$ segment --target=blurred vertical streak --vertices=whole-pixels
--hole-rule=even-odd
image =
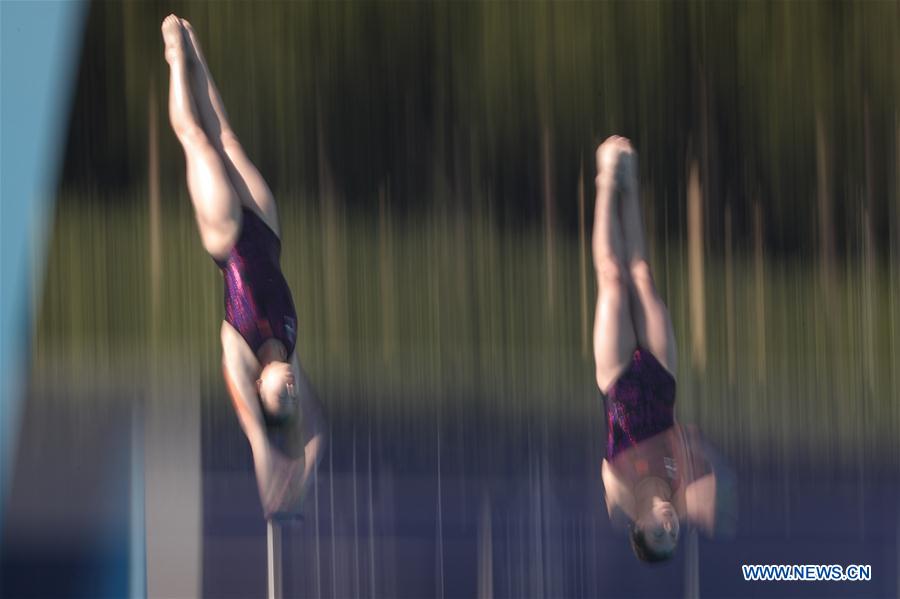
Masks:
[[[87,5],[80,0],[68,2],[0,2],[0,174],[0,283],[3,287],[0,296],[0,534],[3,528],[4,512],[17,444],[24,376],[29,371],[27,360],[34,308],[38,303],[42,286],[46,233],[58,177],[70,96]]]
[[[547,306],[550,317],[555,313],[555,226],[556,216],[554,171],[553,158],[554,132],[551,127],[553,120],[552,90],[554,81],[552,64],[554,47],[552,40],[553,7],[548,3],[537,3],[532,15],[535,20],[532,47],[535,53],[533,57],[536,108],[540,138],[540,152],[544,229]]]
[[[368,459],[367,463],[368,469],[368,530],[369,552],[369,577],[370,589],[369,598],[376,599],[375,558],[375,542],[374,519],[374,500],[372,462],[372,450],[371,427],[368,432]]]
[[[700,594],[699,571],[698,538],[698,534],[697,529],[692,527],[687,536],[685,551],[685,568],[684,591],[685,599],[699,599]]]
[[[875,282],[874,252],[871,223],[870,198],[867,191],[866,204],[860,207],[860,217],[862,229],[863,275],[861,289],[863,352],[863,363],[861,372],[864,376],[864,383],[861,387],[862,395],[859,399],[861,406],[859,439],[862,446],[857,453],[857,461],[859,505],[858,514],[859,519],[858,530],[861,541],[864,537],[865,529],[865,469],[871,436],[864,430],[875,412],[870,404],[878,387],[876,383],[877,370],[874,365],[875,360],[874,339],[874,319],[873,286]]]
[[[755,362],[756,372],[756,380],[759,385],[765,385],[767,380],[766,371],[766,326],[764,249],[763,242],[763,228],[761,203],[757,199],[754,203],[754,268],[755,278],[754,282],[755,300],[756,358]]]
[[[341,353],[347,338],[347,296],[345,286],[346,276],[346,259],[343,236],[345,228],[341,226],[342,215],[338,201],[338,192],[328,159],[325,143],[326,136],[324,118],[321,113],[321,102],[318,103],[317,128],[318,171],[321,219],[323,268],[325,303],[325,345],[329,352]]]
[[[581,312],[582,353],[585,358],[590,357],[590,351],[589,332],[590,328],[588,310],[587,261],[588,248],[586,242],[585,194],[584,173],[583,161],[579,170],[577,200],[578,198],[578,216],[579,246],[578,244]]]
[[[360,584],[359,534],[358,484],[357,459],[357,434],[354,427],[352,441],[352,484],[353,506],[353,544],[354,566],[354,574],[352,582],[353,597],[361,597]]]
[[[537,524],[535,531],[538,550],[538,561],[536,565],[541,575],[541,582],[540,587],[543,597],[551,597],[558,596],[552,584],[554,569],[553,559],[555,554],[550,535],[550,516],[547,453],[546,427],[542,426],[542,436],[539,447],[539,456],[536,461],[537,473],[536,477],[538,501],[536,512]]]
[[[321,576],[321,544],[320,521],[319,498],[319,482],[318,475],[319,469],[317,468],[313,472],[314,482],[313,487],[314,501],[315,537],[315,549],[316,553],[315,568],[315,573],[316,597],[321,599],[322,595]]]
[[[149,324],[150,353],[147,357],[148,376],[146,400],[142,410],[143,442],[143,461],[140,473],[131,474],[143,478],[143,500],[145,559],[144,574],[147,596],[196,596],[202,591],[202,485],[200,437],[200,391],[197,384],[198,374],[185,365],[185,354],[162,361],[168,354],[162,343],[161,297],[162,258],[159,153],[159,123],[155,81],[151,78],[148,95],[148,194],[151,309]]]
[[[725,223],[725,293],[727,360],[727,377],[729,388],[733,389],[735,381],[735,326],[734,267],[731,206],[729,202],[725,207],[724,219]]]
[[[150,353],[149,357],[154,373],[158,371],[156,361],[159,354],[159,310],[161,262],[160,226],[159,219],[159,160],[157,110],[155,80],[151,75],[149,86],[147,107],[148,131],[148,178],[150,275],[151,308],[149,324]],[[141,404],[146,400],[142,398],[135,402],[132,446],[133,456],[131,476],[132,480],[132,515],[131,543],[132,549],[130,572],[131,597],[143,597],[147,594],[146,508],[145,464],[146,454],[144,447],[146,437],[144,429],[146,421],[146,407]]]
[[[819,281],[818,322],[816,322],[816,372],[821,390],[832,390],[839,382],[837,373],[830,362],[832,354],[839,342],[838,299],[836,275],[836,255],[831,184],[832,168],[831,162],[832,158],[828,133],[822,107],[816,107],[815,114],[816,160],[818,228],[818,265]]]
[[[436,521],[437,537],[436,560],[436,576],[437,580],[436,597],[440,598],[444,598],[444,567],[443,544],[443,517],[442,494],[441,461],[441,437],[440,418],[438,414],[435,439],[436,439],[437,457],[436,471],[437,481],[436,506],[437,516]]]
[[[891,364],[897,364],[900,359],[900,348],[897,344],[900,339],[900,299],[900,113],[895,113],[896,130],[894,152],[895,157],[894,172],[895,186],[893,234],[891,236],[891,246],[888,252],[889,270],[890,274],[889,283],[890,310],[892,322],[890,340],[890,352]],[[890,368],[891,384],[891,397],[900,397],[900,386],[897,381],[900,377],[899,368]],[[893,431],[900,430],[900,402],[895,401],[891,403],[894,410]],[[895,463],[900,463],[900,444],[895,443]],[[900,4],[897,11],[900,12]]]
[[[530,592],[531,597],[546,598],[545,573],[545,556],[543,542],[544,533],[542,516],[543,512],[542,478],[540,458],[534,456],[537,452],[532,446],[529,454],[530,496],[528,519],[526,523],[530,539],[530,563],[528,563],[529,579],[531,587]],[[523,538],[527,538],[523,533]]]
[[[493,572],[493,541],[490,496],[486,490],[482,498],[481,512],[479,520],[478,577],[478,599],[492,599],[494,595]]]
[[[873,288],[877,283],[876,258],[874,234],[872,227],[872,213],[875,209],[874,204],[874,175],[873,171],[874,153],[872,147],[871,122],[868,93],[864,97],[865,184],[865,200],[862,210],[863,244],[864,268],[865,276],[863,284],[864,302],[865,365],[868,387],[868,399],[871,399],[878,388],[877,380],[878,370],[875,366],[875,338],[874,327],[876,306],[874,300],[878,292],[873,292]]]
[[[379,191],[379,265],[380,275],[379,279],[381,296],[382,324],[381,332],[382,340],[383,358],[386,365],[390,365],[395,347],[395,334],[396,330],[395,321],[395,312],[396,300],[394,296],[395,285],[394,266],[394,259],[391,217],[388,193],[383,185]]]
[[[202,591],[202,483],[200,447],[200,393],[198,373],[184,367],[184,355],[171,358],[167,361],[155,360],[150,366],[146,383],[148,398],[144,412],[144,470],[147,595],[151,597],[198,597]]]
[[[821,277],[824,288],[824,295],[826,299],[826,307],[829,319],[833,313],[833,305],[830,301],[834,295],[835,242],[834,238],[831,190],[830,185],[831,165],[827,134],[821,110],[817,108],[815,117],[816,121],[816,155],[817,193],[819,224],[819,261]]]
[[[334,496],[334,472],[333,459],[334,451],[328,452],[329,460],[329,496],[330,534],[331,556],[331,585],[332,595],[335,599],[339,598],[337,586],[337,573],[336,522],[336,518]],[[333,427],[329,432],[328,438],[334,438]]]
[[[703,243],[703,208],[702,191],[700,187],[700,178],[696,161],[690,165],[687,197],[688,203],[688,234],[690,315],[693,365],[701,376],[706,367],[705,292]]]
[[[513,587],[513,567],[511,545],[512,547],[512,526],[510,513],[508,510],[505,515],[503,528],[505,533],[504,538],[505,558],[505,579],[504,596],[511,596]]]
[[[282,528],[280,524],[270,519],[267,522],[267,563],[268,567],[267,578],[268,599],[281,599],[283,595],[282,592]]]
[[[897,579],[896,596],[900,599],[900,505],[898,507],[896,534],[895,546],[896,558],[895,557],[896,565]]]
[[[130,493],[130,512],[129,535],[130,539],[129,554],[129,598],[134,599],[139,599],[147,596],[146,575],[146,552],[144,462],[144,445],[142,400],[136,399],[132,404],[131,436]]]
[[[542,160],[542,173],[545,233],[545,247],[548,309],[552,317],[555,307],[555,253],[554,248],[555,240],[554,236],[555,228],[555,200],[552,155],[552,133],[549,127],[545,125],[542,130],[541,146]]]
[[[151,314],[151,344],[154,349],[158,348],[161,264],[160,219],[159,149],[158,144],[158,112],[156,100],[155,79],[151,77],[149,88],[148,115],[148,187],[150,240]]]

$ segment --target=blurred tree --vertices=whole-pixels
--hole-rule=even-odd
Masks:
[[[580,157],[613,131],[632,137],[641,156],[641,175],[656,187],[656,202],[676,202],[658,231],[686,231],[684,164],[699,158],[709,252],[723,249],[724,197],[732,198],[732,229],[736,249],[753,247],[753,197],[764,197],[766,251],[791,253],[820,247],[827,258],[858,230],[842,226],[856,211],[843,208],[869,198],[875,248],[885,248],[896,187],[896,106],[900,91],[900,8],[896,3],[654,2],[295,3],[187,2],[92,3],[66,150],[65,186],[119,188],[146,185],[146,104],[151,79],[165,81],[158,24],[170,9],[194,21],[245,147],[277,191],[324,192],[319,176],[322,152],[341,196],[353,207],[377,212],[379,190],[389,184],[395,211],[427,211],[449,193],[460,210],[471,210],[472,188],[485,191],[496,217],[511,227],[549,219],[552,227],[574,235],[578,222],[576,195]],[[161,136],[162,187],[180,187],[181,157],[171,136]],[[165,86],[157,86],[158,102],[165,96]]]

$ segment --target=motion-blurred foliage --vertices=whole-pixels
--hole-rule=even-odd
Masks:
[[[439,408],[480,426],[498,448],[509,428],[594,426],[599,409],[590,345],[595,285],[587,246],[592,215],[593,147],[610,132],[631,136],[640,155],[645,212],[658,287],[669,305],[679,343],[679,415],[701,424],[734,454],[762,449],[854,465],[871,450],[898,460],[900,329],[898,126],[900,9],[896,3],[641,2],[245,3],[203,1],[170,4],[94,2],[88,23],[35,346],[36,370],[70,362],[85,373],[102,373],[164,354],[219,385],[220,274],[200,246],[185,185],[183,156],[166,122],[167,73],[158,25],[169,9],[193,21],[241,142],[275,190],[283,223],[285,273],[294,290],[301,324],[300,354],[336,419],[366,412],[409,435],[431,435],[421,416]],[[702,193],[704,274],[706,366],[692,362],[686,189],[689,165],[697,163]],[[161,209],[157,242],[152,242],[149,202],[158,183]],[[160,261],[158,285],[152,283],[153,259]],[[159,156],[158,179],[151,177],[152,157]]]
[[[824,193],[838,254],[846,250],[845,238],[856,239],[859,203],[868,205],[880,249],[897,226],[898,99],[900,95],[900,10],[894,2],[292,2],[95,2],[91,9],[67,154],[66,183],[128,189],[146,184],[147,107],[150,97],[163,107],[168,78],[157,25],[168,10],[192,20],[229,109],[236,131],[277,192],[333,190],[347,205],[376,209],[379,189],[389,187],[395,206],[426,211],[443,202],[470,208],[476,188],[504,224],[555,217],[570,234],[577,226],[575,195],[580,169],[592,170],[592,147],[612,131],[631,137],[640,151],[642,175],[660,203],[671,204],[663,223],[676,235],[684,228],[681,206],[688,161],[699,160],[707,203],[708,240],[721,249],[724,206],[732,206],[736,240],[752,240],[753,201],[759,201],[769,219],[765,234],[768,250],[805,250],[819,242],[817,197]],[[182,158],[170,133],[163,131],[163,189],[182,188]]]

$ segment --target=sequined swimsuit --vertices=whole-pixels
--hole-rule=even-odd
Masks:
[[[255,353],[266,340],[274,338],[282,342],[288,357],[293,353],[296,341],[296,314],[290,290],[280,268],[281,243],[274,231],[253,211],[244,206],[242,227],[237,241],[225,259],[215,261],[223,273],[225,284],[224,296],[225,310],[225,320],[237,330]]]
[[[631,361],[604,396],[607,418],[608,431],[607,458],[611,460],[622,451],[670,428],[674,425],[675,379],[648,350],[638,347],[634,352]]]

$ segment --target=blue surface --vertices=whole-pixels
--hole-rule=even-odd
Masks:
[[[68,112],[86,5],[80,1],[17,1],[1,0],[0,5],[0,285],[2,289],[0,296],[0,528],[18,436],[24,377],[27,367],[28,346],[37,286],[41,283],[48,223],[64,145]]]

